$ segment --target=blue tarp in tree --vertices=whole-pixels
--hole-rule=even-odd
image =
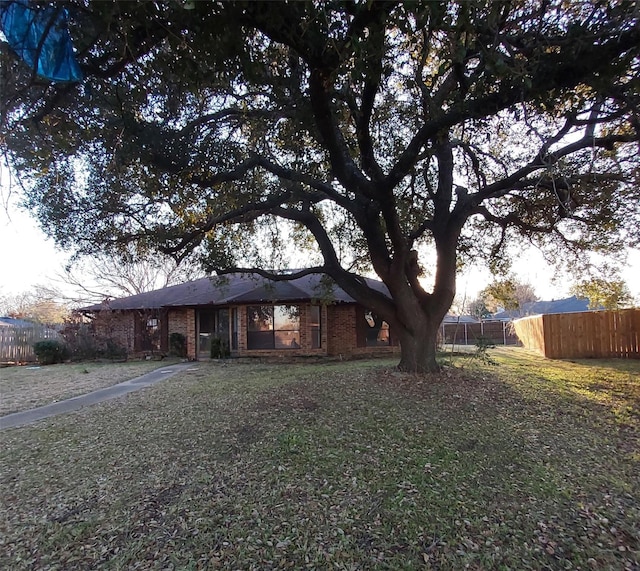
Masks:
[[[82,73],[76,61],[70,36],[67,28],[68,16],[66,9],[53,5],[41,7],[32,5],[28,0],[0,1],[0,26],[11,48],[40,76],[59,82],[73,82],[82,80]]]

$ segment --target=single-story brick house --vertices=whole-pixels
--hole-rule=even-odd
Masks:
[[[179,333],[186,342],[186,354],[189,359],[205,359],[211,356],[212,343],[223,343],[233,356],[352,356],[375,353],[393,353],[400,349],[387,323],[362,306],[324,276],[315,274],[284,281],[271,281],[253,274],[230,274],[222,277],[209,277],[83,308],[82,313],[95,318],[96,331],[126,348],[130,354],[165,353],[169,351],[169,340],[172,333]],[[382,282],[368,279],[367,284],[388,296],[388,291]]]

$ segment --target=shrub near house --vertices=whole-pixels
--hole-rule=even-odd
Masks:
[[[70,352],[66,344],[62,341],[50,339],[39,341],[34,344],[34,351],[37,357],[38,361],[41,365],[47,365],[61,363],[69,359],[70,355]]]
[[[127,359],[127,350],[110,334],[112,317],[109,313],[101,313],[90,323],[81,315],[75,315],[65,323],[64,327],[60,332],[65,341],[73,360],[90,360],[97,359],[120,360]]]

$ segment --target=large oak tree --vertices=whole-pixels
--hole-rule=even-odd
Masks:
[[[264,273],[275,265],[265,251],[294,245],[310,248],[307,267],[293,274],[274,273],[276,279],[323,271],[352,296],[387,321],[402,344],[401,370],[434,371],[437,328],[455,296],[456,268],[463,259],[485,259],[499,267],[506,247],[522,239],[566,259],[587,249],[608,250],[638,243],[638,176],[637,163],[640,32],[637,9],[632,2],[541,0],[420,2],[352,1],[302,2],[100,2],[77,0],[65,3],[71,17],[70,27],[85,79],[79,84],[54,84],[38,78],[2,44],[2,148],[26,186],[27,201],[46,231],[62,245],[88,254],[134,241],[142,251],[157,249],[179,256],[198,250],[212,270],[254,266]],[[371,290],[357,273],[372,269],[388,287],[391,299]],[[433,286],[427,289],[419,278],[433,251]]]

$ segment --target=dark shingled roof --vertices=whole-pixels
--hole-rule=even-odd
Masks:
[[[280,281],[267,280],[255,274],[229,274],[224,276],[205,277],[197,280],[127,297],[110,300],[106,304],[97,304],[82,308],[81,311],[98,311],[106,308],[114,310],[147,309],[157,309],[166,307],[260,303],[289,302],[318,299],[334,302],[353,303],[354,299],[323,275],[313,274],[292,280]],[[388,290],[381,281],[365,278],[368,286],[388,296]]]

